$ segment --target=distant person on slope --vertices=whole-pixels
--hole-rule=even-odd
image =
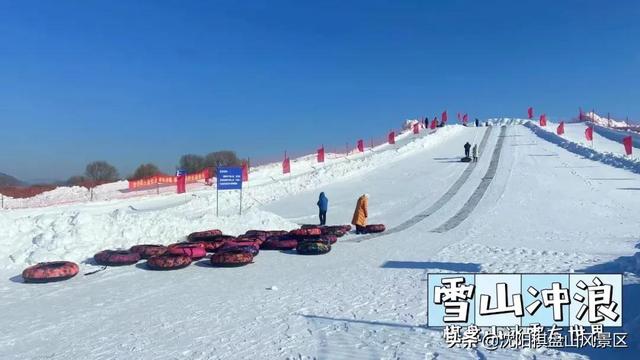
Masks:
[[[473,162],[477,162],[478,156],[478,151],[477,144],[474,144],[472,150]]]
[[[464,145],[465,157],[469,157],[470,151],[471,146],[469,142],[466,142]]]
[[[324,192],[321,192],[319,196],[319,201],[318,199],[317,205],[319,209],[319,215],[320,225],[325,225],[326,223],[326,215],[328,208],[328,199],[326,196]]]
[[[362,234],[366,233],[366,226],[368,214],[368,194],[364,194],[358,198],[357,203],[351,223],[356,227],[356,234]]]
[[[427,117],[425,117],[424,123],[424,127],[425,129],[429,129],[429,118]]]
[[[479,119],[477,118],[475,118],[475,126],[478,127],[479,127]]]

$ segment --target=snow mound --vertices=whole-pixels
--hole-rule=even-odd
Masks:
[[[627,128],[631,125],[625,121],[620,121],[608,118],[609,117],[602,117],[594,112],[587,112],[584,116],[587,120],[597,125],[605,127],[616,128]]]

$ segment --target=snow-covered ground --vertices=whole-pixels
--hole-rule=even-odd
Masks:
[[[638,221],[640,174],[584,157],[532,128],[510,124],[501,138],[501,128],[447,126],[430,135],[405,134],[396,146],[385,146],[317,166],[310,157],[292,161],[293,175],[281,175],[279,163],[256,169],[244,193],[245,212],[236,216],[238,193],[220,194],[221,217],[215,215],[215,190],[206,188],[184,195],[163,195],[0,212],[0,348],[1,359],[282,359],[484,359],[609,358],[638,356],[638,338],[627,351],[578,353],[549,350],[496,351],[448,349],[442,340],[442,330],[427,328],[426,281],[428,272],[528,272],[625,271],[625,330],[639,332],[638,310],[631,304],[640,300],[634,255],[640,228]],[[349,223],[357,196],[370,193],[370,223],[384,222],[391,229],[386,235],[361,241],[362,237],[347,235],[326,256],[308,257],[282,252],[262,251],[250,267],[217,269],[198,263],[178,272],[146,272],[143,266],[111,268],[90,276],[78,276],[66,282],[40,285],[22,284],[19,273],[26,264],[53,259],[84,260],[100,249],[143,243],[171,243],[198,229],[219,228],[233,235],[251,229],[287,229],[316,220],[316,200],[320,190],[329,196],[329,224]],[[459,161],[464,142],[479,143],[487,133],[486,148],[464,182],[457,182],[468,167]],[[489,183],[485,177],[494,149],[501,140],[502,147],[495,175]],[[487,182],[486,192],[468,215],[462,209]],[[458,215],[465,219],[451,230],[433,232]],[[571,142],[580,129],[568,126],[565,141]],[[520,119],[493,119],[492,123],[522,124]],[[410,222],[435,204],[439,205],[420,221]],[[81,264],[81,273],[95,269],[91,264]]]

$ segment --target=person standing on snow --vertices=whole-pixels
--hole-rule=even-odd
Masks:
[[[319,201],[318,199],[317,205],[319,209],[319,215],[320,225],[325,225],[326,223],[326,215],[328,208],[328,199],[326,196],[324,192],[321,192],[319,196]]]
[[[478,156],[478,151],[477,144],[474,144],[472,150],[473,162],[477,162]]]
[[[478,127],[479,127],[479,119],[477,118],[475,118],[475,126]]]
[[[471,146],[469,142],[466,142],[464,145],[465,157],[469,157],[470,151]]]
[[[366,226],[368,214],[368,194],[364,194],[358,198],[357,203],[351,223],[356,227],[356,234],[362,234],[366,233]]]

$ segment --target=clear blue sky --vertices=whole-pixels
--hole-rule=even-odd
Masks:
[[[321,143],[338,145],[362,137],[383,136],[390,127],[398,127],[403,119],[420,115],[432,116],[446,108],[452,114],[468,111],[471,117],[524,116],[529,105],[552,116],[573,116],[580,106],[640,120],[640,1],[330,1],[0,1],[0,170],[24,179],[61,178],[83,172],[85,163],[102,158],[116,165],[124,176],[142,162],[153,162],[172,172],[181,154],[233,148],[243,157],[279,157],[285,148],[295,153],[312,149]]]

